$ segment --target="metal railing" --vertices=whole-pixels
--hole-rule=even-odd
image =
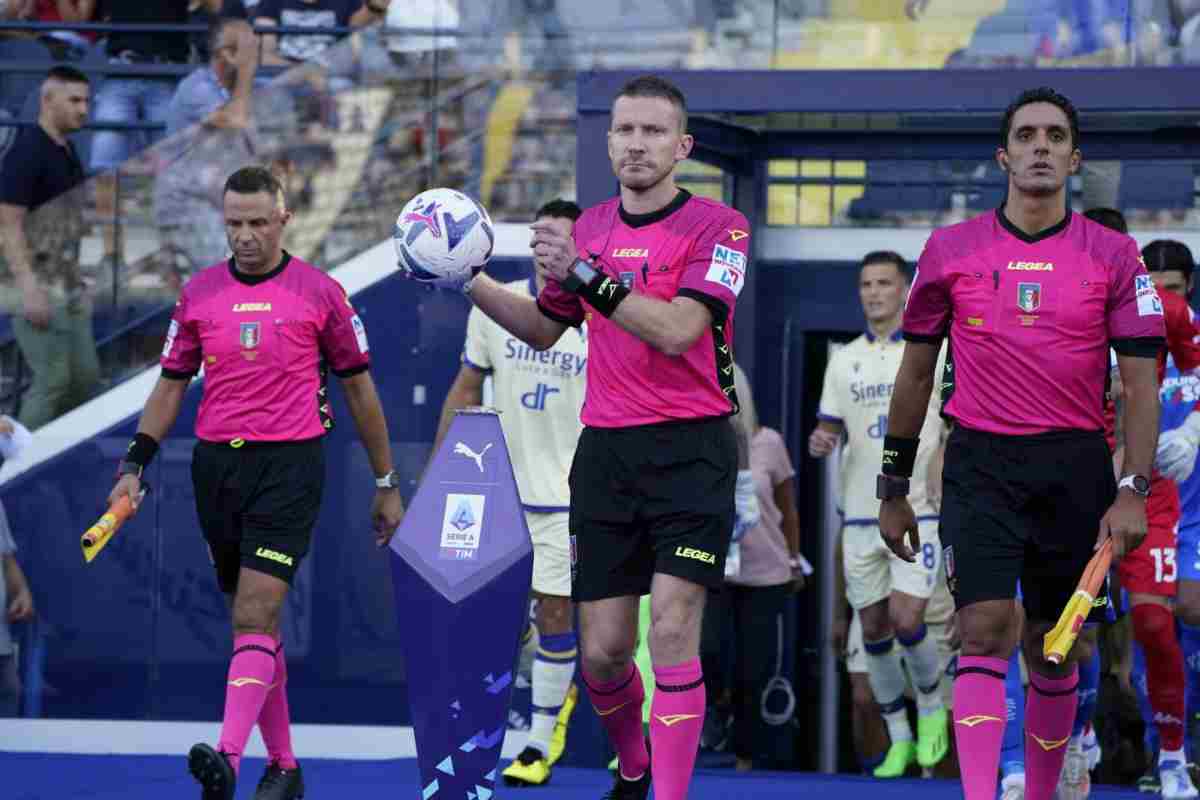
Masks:
[[[358,173],[364,176],[374,159],[368,154],[393,138],[409,137],[408,156],[387,180],[397,196],[354,201],[359,194],[372,192],[370,184],[336,188],[342,208],[332,216],[343,224],[324,223],[329,233],[351,231],[350,255],[386,238],[395,219],[385,218],[415,192],[439,181],[446,162],[475,161],[472,151],[480,149],[484,128],[464,125],[463,107],[470,103],[486,109],[487,99],[496,92],[496,78],[488,74],[466,77],[435,55],[426,64],[408,74],[374,75],[343,83],[342,89],[317,91],[305,76],[327,72],[304,65],[288,70],[274,70],[266,86],[256,90],[255,103],[265,95],[287,95],[289,80],[301,86],[301,101],[316,99],[335,108],[344,104],[377,120],[357,147]],[[116,244],[108,260],[98,262],[93,295],[107,328],[96,338],[107,387],[146,367],[138,350],[138,340],[164,327],[174,300],[171,291],[148,303],[130,283],[131,262],[140,263],[156,256],[129,257],[122,241],[155,236],[144,212],[154,203],[154,175],[139,174],[163,152],[164,144],[132,157],[138,168],[117,167],[116,198],[111,217],[91,216],[93,226],[111,231]],[[317,120],[319,145],[312,142],[314,129],[299,117],[282,122],[284,130],[272,132],[272,147],[277,153],[322,146],[337,153],[340,129],[350,128],[350,121],[341,120],[328,127],[329,119]],[[30,374],[11,333],[0,336],[0,409],[16,415],[20,410],[20,397],[30,383]],[[200,65],[87,62],[70,62],[89,73],[115,77],[183,77]],[[0,30],[48,31],[64,29],[99,32],[205,33],[206,25],[53,25],[4,22]],[[165,123],[150,121],[90,122],[84,130],[158,134]],[[292,199],[318,206],[327,199],[310,189],[315,181],[329,178],[331,170],[311,170]],[[0,72],[46,72],[56,62],[49,60],[0,62]],[[388,34],[464,36],[465,32],[426,28],[387,29]],[[382,28],[359,29],[359,46],[385,47]],[[332,30],[263,25],[260,30],[279,34],[324,35]],[[317,242],[312,258],[328,268],[337,263],[320,256],[328,249],[325,242]],[[26,119],[0,119],[0,127],[26,127],[37,123]],[[447,124],[461,132],[445,143],[438,134]],[[347,95],[361,95],[362,101],[342,102]],[[351,33],[349,28],[337,28],[334,33]],[[224,256],[215,252],[212,263]],[[151,171],[170,168],[161,164]]]

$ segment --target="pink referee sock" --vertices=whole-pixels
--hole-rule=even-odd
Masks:
[[[233,653],[229,669],[223,722],[218,749],[226,754],[236,774],[250,732],[259,716],[275,674],[275,640],[266,634],[243,634],[235,637]]]
[[[1071,674],[1063,678],[1048,678],[1031,671],[1025,715],[1026,800],[1053,800],[1064,761],[1067,743],[1074,723],[1078,694],[1078,667],[1072,664]]]
[[[275,763],[284,770],[296,769],[297,764],[292,748],[290,733],[290,717],[288,700],[286,692],[287,680],[287,665],[282,643],[277,644],[275,655],[275,665],[274,684],[268,693],[258,718],[258,723],[262,737],[268,753],[268,760]]]
[[[686,800],[693,772],[706,710],[706,694],[702,676],[701,663],[698,658],[674,666],[654,667],[656,690],[652,700],[650,726],[653,792],[655,800]]]
[[[995,800],[997,789],[1000,752],[1007,715],[1005,700],[1005,679],[1009,662],[1004,659],[980,656],[961,656],[958,661],[953,691],[954,730],[965,800]]]
[[[581,669],[593,705],[618,755],[619,769],[623,777],[634,780],[644,774],[650,763],[642,728],[642,708],[645,698],[644,688],[641,676],[635,664],[631,662],[628,671],[616,680],[602,683]]]

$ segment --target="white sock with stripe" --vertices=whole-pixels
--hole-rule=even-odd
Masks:
[[[573,632],[541,636],[539,645],[532,669],[532,719],[528,745],[539,750],[545,755],[549,753],[550,744],[558,714],[563,704],[573,678],[577,653],[577,635]]]
[[[864,642],[869,682],[887,726],[892,742],[913,739],[905,708],[904,693],[907,682],[899,650],[891,637],[878,642]]]

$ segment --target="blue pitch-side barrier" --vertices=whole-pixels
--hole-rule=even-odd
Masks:
[[[410,677],[408,693],[417,749],[423,799],[473,796],[486,800],[494,792],[512,691],[520,636],[527,615],[534,554],[498,414],[463,411],[456,416],[390,546],[397,613],[403,628],[401,639]]]
[[[78,543],[81,532],[98,517],[113,482],[115,466],[136,426],[135,416],[20,476],[0,488],[43,623],[45,674],[42,714],[47,717],[202,720],[219,718],[231,639],[223,597],[218,592],[196,518],[190,473],[193,428],[200,392],[192,388],[179,419],[146,477],[155,489],[136,518],[129,522],[91,565],[84,565]],[[290,670],[289,691],[294,719],[302,723],[411,724],[405,669],[392,593],[389,555],[373,544],[368,513],[373,487],[369,465],[335,378],[329,388],[337,425],[326,441],[327,479],[323,506],[313,544],[289,597],[285,635]],[[458,369],[468,303],[455,293],[424,291],[394,276],[357,293],[352,301],[366,324],[374,360],[372,372],[385,406],[398,468],[413,481],[425,466],[442,400]],[[857,329],[859,317],[854,264],[782,268],[764,265],[759,277],[757,398],[764,423],[777,426],[780,412],[778,367],[782,320],[791,317],[816,330]],[[566,763],[596,765],[604,759],[603,735],[587,701],[581,701],[572,722]],[[500,279],[515,279],[526,267],[518,261],[506,261],[489,268]],[[513,710],[527,720],[529,690],[516,690]],[[796,690],[806,694],[809,681],[801,677]],[[809,617],[802,594],[799,617]],[[816,548],[815,537],[805,536],[806,547]],[[789,441],[797,460],[803,451]],[[407,503],[415,486],[404,489]],[[801,631],[799,641],[815,641]]]

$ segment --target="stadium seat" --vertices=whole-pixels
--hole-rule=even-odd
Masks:
[[[867,162],[866,179],[866,190],[862,196],[851,203],[849,210],[849,218],[862,221],[885,218],[889,214],[912,212],[940,211],[950,208],[950,192],[944,185],[940,185],[935,163],[926,161],[904,161],[878,160]]]
[[[1180,162],[1126,161],[1122,167],[1119,191],[1119,208],[1126,209],[1168,210],[1184,210],[1193,208],[1196,204],[1196,196],[1194,168],[1190,162]]]

